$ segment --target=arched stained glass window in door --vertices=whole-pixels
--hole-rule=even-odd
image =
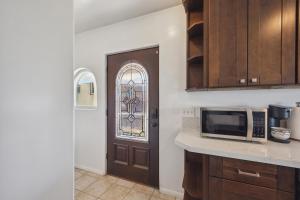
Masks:
[[[130,63],[123,66],[119,71],[117,75],[116,82],[116,137],[118,138],[139,141],[148,142],[149,139],[148,134],[148,117],[149,113],[148,96],[149,85],[148,82],[148,73],[142,65],[135,63]]]

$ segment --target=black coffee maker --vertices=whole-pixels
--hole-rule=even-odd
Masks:
[[[268,114],[268,139],[277,142],[283,143],[287,143],[291,142],[288,140],[284,140],[278,139],[273,137],[271,133],[271,129],[272,127],[276,127],[281,128],[279,127],[286,128],[287,128],[287,120],[290,118],[292,109],[291,107],[282,106],[278,105],[269,105]]]

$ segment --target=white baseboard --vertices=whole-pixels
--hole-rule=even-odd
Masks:
[[[92,172],[103,176],[104,175],[106,175],[106,172],[101,170],[88,167],[81,165],[75,165],[76,168]]]
[[[179,198],[183,198],[184,195],[183,192],[174,191],[169,189],[164,188],[160,188],[160,192],[163,194],[165,194],[177,197]]]

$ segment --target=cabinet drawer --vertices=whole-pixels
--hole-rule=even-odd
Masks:
[[[277,188],[277,177],[278,173],[277,168],[275,165],[271,165],[265,164],[246,161],[231,159],[224,158],[223,161],[223,178],[251,184],[259,186],[262,186],[275,189]]]
[[[229,180],[222,179],[213,177],[210,177],[209,182],[209,200],[265,200],[294,200],[294,198],[293,194],[285,192],[276,191],[276,190],[263,187],[256,186]]]
[[[210,157],[209,169],[210,176],[222,178],[249,184],[259,186],[280,190],[288,192],[295,192],[295,169],[273,165],[254,162],[240,160],[227,158],[214,157]]]

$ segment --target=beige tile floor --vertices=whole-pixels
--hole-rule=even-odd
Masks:
[[[129,181],[111,176],[105,175],[107,176],[102,176],[83,170],[79,169],[75,169],[75,199],[78,200],[180,200],[172,196],[160,193],[159,191],[153,188]]]

